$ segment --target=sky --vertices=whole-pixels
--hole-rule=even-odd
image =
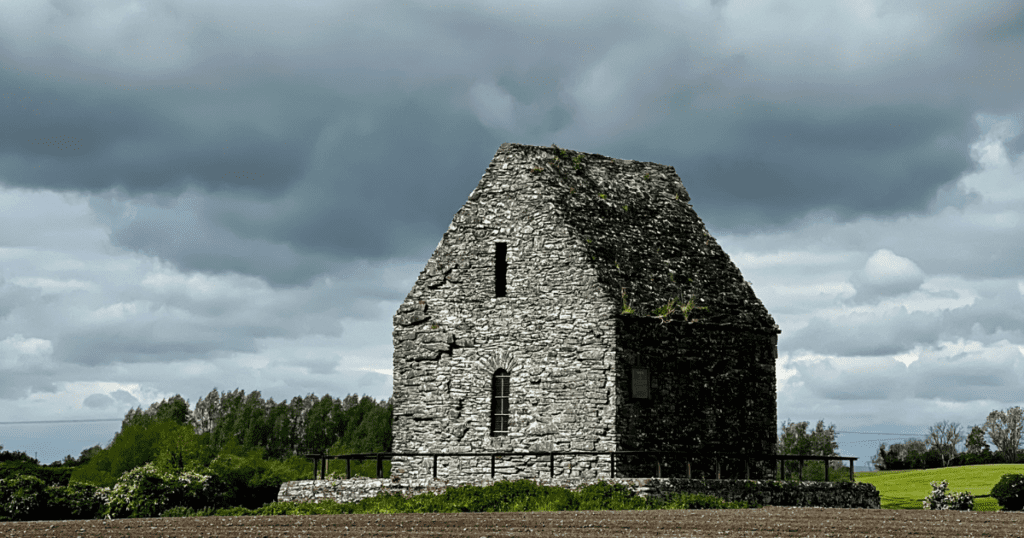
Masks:
[[[212,390],[257,390],[275,402],[301,395],[391,395],[392,316],[502,142],[542,145],[674,166],[701,217],[779,324],[778,421],[835,423],[841,453],[867,465],[879,444],[923,434],[939,420],[980,425],[991,411],[1024,404],[1024,62],[1024,6],[1019,2],[793,0],[765,1],[454,1],[0,0],[0,373],[0,445],[50,462],[111,441],[128,409],[180,394],[193,404]]]

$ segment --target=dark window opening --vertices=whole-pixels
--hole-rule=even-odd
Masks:
[[[650,399],[650,383],[649,368],[632,368],[631,391],[632,398],[645,399]]]
[[[507,270],[508,266],[506,258],[507,250],[507,243],[500,242],[495,245],[495,297],[506,297],[506,286]]]
[[[509,391],[510,375],[505,369],[499,369],[495,373],[492,379],[492,398],[491,421],[491,435],[507,435],[509,423]]]

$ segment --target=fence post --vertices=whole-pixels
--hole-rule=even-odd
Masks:
[[[686,463],[687,471],[687,479],[691,479],[691,461],[689,460],[688,459]]]
[[[850,465],[850,477],[852,483],[854,480],[854,467],[853,469],[854,464],[854,460],[855,459],[851,458],[849,459]]]
[[[749,480],[750,478],[750,470],[749,459],[744,458],[745,474],[745,479]]]
[[[799,473],[798,473],[800,482],[801,481],[803,481],[803,477],[804,459],[802,456],[800,459],[799,457]]]
[[[720,460],[718,456],[715,457],[716,475],[716,479],[721,479],[721,475]]]
[[[827,482],[829,481],[830,473],[830,458],[826,457],[825,460],[825,481]]]
[[[346,460],[346,478],[351,478],[351,472],[350,465],[351,459],[349,458],[345,458]]]
[[[554,473],[554,466],[555,452],[552,451],[550,454],[550,475],[553,479]]]
[[[436,479],[437,477],[438,455],[434,453],[433,458],[433,478]]]
[[[493,452],[491,455],[491,478],[494,478],[495,474],[495,460],[496,456]]]
[[[611,473],[609,477],[614,478],[615,472],[615,452],[610,452]]]
[[[376,453],[377,473],[377,478],[383,478],[382,453]]]

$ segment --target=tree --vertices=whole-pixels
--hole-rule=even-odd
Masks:
[[[186,471],[197,471],[209,465],[213,455],[206,450],[201,444],[191,425],[174,425],[163,432],[158,443],[158,452],[154,461],[157,468],[174,473],[180,473]]]
[[[948,466],[950,461],[957,455],[957,451],[956,446],[965,439],[961,429],[960,424],[946,421],[941,421],[930,427],[927,439],[928,445],[938,453],[944,467]]]
[[[871,462],[875,470],[892,470],[899,467],[895,453],[888,451],[885,443],[880,443],[878,453],[872,458]]]
[[[205,397],[198,400],[195,406],[192,421],[195,433],[199,435],[212,432],[219,418],[218,414],[220,410],[220,394],[215,386],[212,391]]]
[[[190,421],[191,415],[188,402],[179,394],[167,399],[152,403],[146,411],[142,411],[141,406],[129,410],[122,422],[122,431],[131,426],[140,426],[144,428],[156,422],[173,422],[177,424],[184,424]]]
[[[1019,407],[1013,407],[1004,411],[994,410],[988,416],[984,427],[992,442],[1003,454],[1008,463],[1015,463],[1020,449],[1021,439],[1024,432],[1024,411]]]
[[[970,434],[968,434],[966,442],[966,452],[969,454],[980,455],[989,452],[989,447],[985,439],[985,431],[983,427],[978,425],[972,426]]]
[[[778,445],[780,454],[805,455],[818,455],[827,456],[838,455],[838,444],[835,439],[835,424],[825,428],[823,420],[819,420],[814,430],[808,432],[809,421],[795,423],[789,422],[783,423]]]
[[[823,420],[819,420],[814,430],[808,432],[809,422],[788,422],[783,423],[777,446],[778,453],[785,455],[807,455],[830,456],[838,455],[838,444],[835,440],[835,425],[833,424],[826,428]],[[824,462],[813,461],[807,463],[804,468],[804,476],[813,479],[823,479],[825,470]],[[799,462],[787,462],[784,466],[784,474],[788,474],[799,468]],[[839,461],[831,461],[830,468],[840,469],[843,464]]]
[[[901,459],[905,461],[909,468],[921,468],[923,469],[927,467],[927,444],[922,439],[910,439],[901,445],[893,445],[900,447],[899,455]]]

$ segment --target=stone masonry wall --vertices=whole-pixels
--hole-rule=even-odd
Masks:
[[[665,323],[650,318],[622,317],[620,321],[620,359],[617,365],[618,421],[622,450],[660,450],[741,452],[755,454],[774,454],[776,441],[776,390],[774,334],[674,320]],[[650,399],[631,398],[629,370],[633,367],[649,368],[651,385]],[[623,476],[654,476],[654,467],[649,464],[622,468]],[[683,460],[662,463],[662,475],[678,476],[685,473]],[[692,462],[692,469],[710,473],[711,459]],[[754,471],[752,477],[760,476]]]
[[[458,214],[394,319],[394,451],[483,452],[501,450],[615,450],[614,410],[610,405],[613,384],[609,372],[615,363],[614,304],[598,292],[595,273],[584,261],[581,239],[570,236],[557,219],[557,210],[542,190],[524,177],[532,161],[503,162],[500,155],[487,170],[488,181],[482,181]],[[510,372],[510,423],[508,436],[490,436],[491,376],[500,367]],[[478,459],[443,459],[437,475],[489,473],[489,462]],[[408,479],[427,476],[429,459],[395,457],[391,474]],[[495,298],[495,243],[507,243],[507,296]]]
[[[768,436],[774,441],[774,361],[768,359],[778,328],[741,274],[709,234],[689,203],[689,197],[672,167],[542,147],[503,144],[465,205],[458,212],[394,318],[394,452],[460,452],[647,449],[720,443],[723,450],[768,448]],[[499,367],[511,373],[509,435],[490,435],[491,377]],[[630,402],[627,396],[629,365],[650,364],[653,378],[662,383],[651,402]],[[483,458],[443,458],[438,477],[489,475],[489,461]],[[391,475],[403,481],[426,478],[431,471],[429,458],[393,458]],[[496,246],[499,242],[507,244],[507,295],[496,298]],[[597,459],[576,458],[573,474],[603,476]],[[506,460],[505,472],[512,476],[528,471],[536,462],[524,457]],[[699,308],[683,313],[677,307],[689,299]],[[722,327],[739,330],[719,337]]]
[[[701,480],[645,478],[614,478],[603,482],[624,485],[639,496],[666,499],[674,493],[705,494],[731,501],[742,500],[764,505],[787,506],[808,506],[838,508],[880,508],[880,495],[872,484],[862,483],[757,481],[753,480]],[[465,485],[484,487],[493,484],[495,480],[481,478],[459,482],[442,480],[422,479],[400,484],[387,479],[359,478],[340,480],[293,481],[283,484],[278,496],[278,502],[317,502],[327,499],[343,502],[355,502],[381,493],[400,494],[407,497],[428,493],[440,494],[450,487]],[[598,481],[584,478],[548,478],[531,479],[539,485],[561,487],[576,491]]]

